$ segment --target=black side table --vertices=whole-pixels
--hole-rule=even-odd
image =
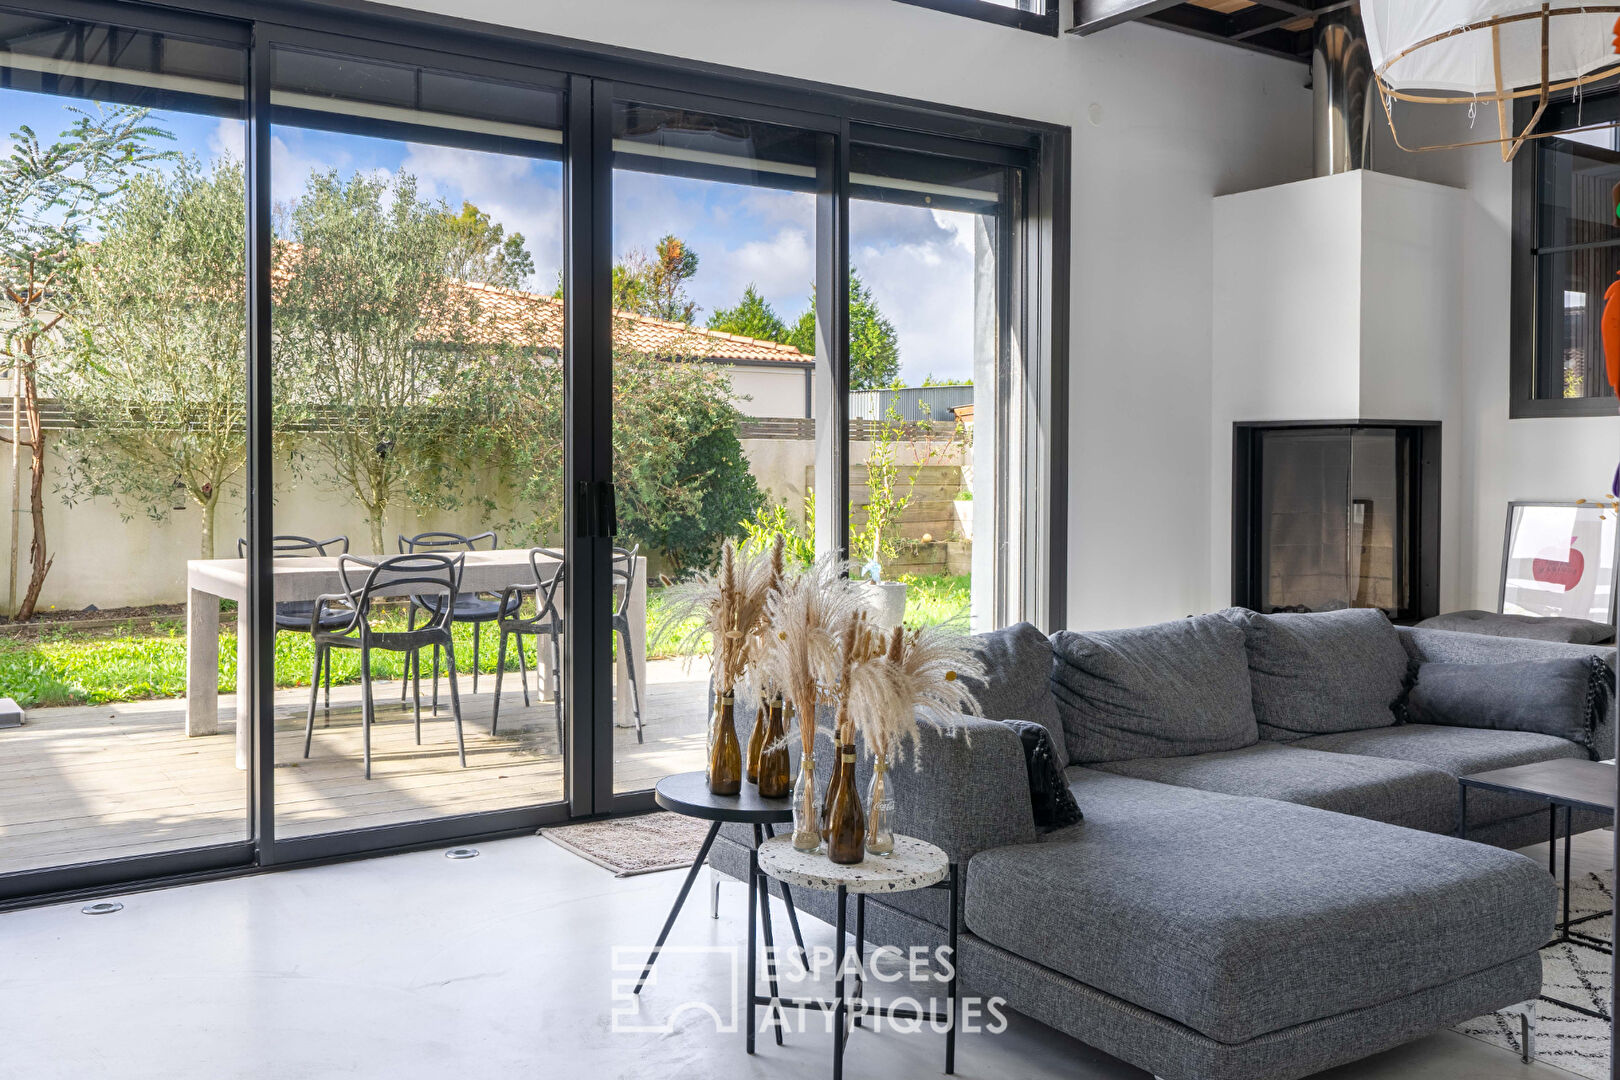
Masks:
[[[730,822],[752,825],[754,851],[767,839],[775,836],[773,825],[792,822],[791,798],[761,798],[756,787],[745,782],[739,794],[734,796],[715,795],[708,790],[705,771],[668,775],[656,785],[655,800],[664,810],[712,822],[698,854],[667,917],[633,992],[637,994],[645,983],[707,857],[722,824]],[[805,951],[790,887],[783,881],[780,885],[794,939],[803,958]],[[764,939],[768,949],[774,947],[768,890],[762,889],[757,892]],[[754,923],[753,894],[751,889],[749,922],[751,931]],[[777,1042],[781,1042],[781,1028],[777,1026]]]
[[[1600,912],[1572,919],[1571,904],[1571,844],[1573,811],[1578,809],[1615,814],[1616,766],[1610,763],[1565,758],[1488,771],[1459,778],[1459,837],[1468,838],[1467,797],[1470,788],[1506,793],[1545,803],[1549,809],[1548,872],[1557,878],[1556,859],[1559,809],[1564,811],[1563,905],[1562,920],[1555,925],[1556,938],[1548,944],[1576,944],[1612,955],[1612,948],[1600,939],[1574,930],[1574,926],[1613,914]]]

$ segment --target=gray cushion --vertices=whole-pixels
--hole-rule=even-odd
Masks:
[[[1053,637],[1053,686],[1072,764],[1206,753],[1251,745],[1257,738],[1242,631],[1218,615],[1204,615],[1145,627],[1095,632],[1062,631]]]
[[[1148,759],[1100,764],[1096,768],[1130,777],[1227,794],[1267,798],[1349,814],[1391,824],[1433,832],[1453,831],[1458,790],[1454,777],[1438,769],[1403,761],[1329,753],[1270,742],[1264,742],[1238,750],[1188,757]]]
[[[1077,798],[1087,810],[1087,821],[1055,835],[1065,839],[982,852],[970,862],[966,876],[965,925],[978,937],[1221,1042],[1238,1043],[1304,1022],[1384,1003],[1536,953],[1551,934],[1556,890],[1545,870],[1517,853],[1272,800],[1239,798],[1070,769]],[[1132,784],[1154,789],[1148,796],[1119,802],[1115,793]]]
[[[1261,737],[1285,741],[1312,735],[1393,725],[1397,721],[1390,707],[1400,698],[1409,660],[1396,631],[1382,612],[1375,609],[1348,609],[1331,612],[1265,615],[1239,610],[1223,613],[1244,627],[1255,715]]]
[[[1032,721],[1041,724],[1049,733],[1058,769],[1066,768],[1069,763],[1064,733],[1051,687],[1052,641],[1031,623],[1023,622],[1006,628],[973,636],[970,642],[986,667],[987,679],[964,678],[964,683],[974,691],[982,716],[988,719]]]
[[[1612,677],[1605,662],[1595,657],[1537,658],[1497,664],[1458,664],[1438,663],[1421,665],[1404,704],[1406,720],[1419,723],[1542,733],[1591,747],[1593,730],[1607,703]]]
[[[1500,731],[1419,724],[1406,724],[1391,728],[1317,736],[1291,744],[1291,748],[1307,748],[1326,752],[1411,762],[1437,769],[1453,777],[1552,759],[1587,756],[1583,748],[1566,740],[1541,733]],[[1469,795],[1469,825],[1484,824],[1521,815],[1534,808],[1534,803],[1500,792],[1471,791]],[[1450,806],[1451,828],[1455,826],[1457,794],[1454,780]]]
[[[1482,635],[1595,645],[1611,641],[1615,638],[1615,628],[1608,624],[1582,619],[1563,617],[1542,617],[1501,613],[1472,609],[1435,616],[1417,623],[1418,628],[1472,633]]]

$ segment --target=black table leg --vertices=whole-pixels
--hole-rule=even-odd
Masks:
[[[1557,803],[1549,804],[1549,843],[1548,869],[1549,875],[1557,877],[1556,871]]]
[[[842,1080],[842,1064],[845,1034],[846,1003],[844,993],[844,973],[846,906],[847,888],[840,883],[836,891],[835,946],[835,994],[833,1034],[834,1038],[833,1080]]]
[[[865,893],[858,893],[856,900],[856,917],[855,944],[857,964],[854,996],[857,1002],[854,1018],[854,1027],[862,1027],[862,1003],[864,999],[864,937],[865,915]]]
[[[778,882],[783,898],[796,946],[797,946],[802,967],[807,971],[809,970],[808,954],[805,948],[790,888],[786,882]],[[767,838],[775,838],[774,827],[768,823],[763,826]]]
[[[771,1007],[775,1028],[775,1041],[780,1046],[783,1042],[781,1009],[778,1003],[780,996],[776,971],[772,916],[770,908],[770,880],[767,876],[758,890],[758,902],[764,939],[767,971],[772,1003]],[[753,827],[756,850],[762,838],[761,826],[757,824]]]
[[[949,1022],[946,1035],[946,1049],[945,1074],[954,1074],[955,1048],[958,1012],[959,966],[958,941],[959,872],[957,863],[953,860],[950,865],[949,916],[949,943],[951,955],[951,974],[948,985],[948,1001],[947,1005]]]
[[[747,952],[747,973],[744,988],[746,1003],[746,1049],[749,1054],[755,1053],[755,987],[757,971],[756,946],[756,924],[757,912],[756,899],[759,876],[756,851],[750,850],[748,872],[748,927]]]
[[[1568,940],[1571,918],[1571,861],[1573,804],[1566,804],[1565,811],[1564,860],[1563,865],[1563,916],[1562,937]]]
[[[1467,801],[1467,791],[1469,787],[1465,784],[1459,783],[1459,799],[1458,830],[1457,834],[1459,838],[1466,839],[1468,834]]]
[[[693,864],[670,911],[633,992],[638,994],[648,977],[680,911],[684,904],[695,880],[705,863],[711,847],[718,833],[721,823],[714,820],[709,829]]]

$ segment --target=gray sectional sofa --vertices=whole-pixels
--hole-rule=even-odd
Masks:
[[[1455,838],[1459,774],[1560,757],[1613,757],[1615,730],[1609,709],[1583,744],[1543,732],[1401,723],[1401,699],[1424,664],[1494,664],[1526,659],[1601,656],[1613,663],[1614,649],[1391,627],[1342,620],[1345,635],[1296,634],[1270,616],[1258,630],[1236,611],[1135,631],[1045,636],[1026,624],[984,638],[991,676],[980,697],[986,716],[923,729],[923,770],[894,770],[898,830],[939,844],[964,866],[960,968],[967,993],[1002,996],[1010,1007],[1168,1080],[1292,1080],[1539,995],[1541,949],[1553,931],[1556,886],[1544,867],[1509,849],[1546,839],[1546,812],[1506,796],[1470,798],[1470,840]],[[1004,718],[1046,724],[1084,821],[1043,834],[1032,817],[1023,742]],[[948,915],[944,893],[922,891],[868,903],[867,939],[903,947],[941,944]],[[728,828],[710,853],[711,865],[738,878],[746,872],[746,834]],[[802,909],[832,921],[831,898],[801,889],[794,897]],[[1609,822],[1576,816],[1577,830]]]

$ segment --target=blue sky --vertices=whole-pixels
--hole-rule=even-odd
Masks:
[[[689,286],[702,322],[715,309],[732,305],[748,283],[754,283],[787,323],[806,308],[814,273],[814,203],[811,195],[622,171],[615,176],[614,245],[616,257],[636,248],[648,251],[665,233],[679,234],[700,257],[699,271]],[[560,163],[414,143],[279,126],[273,131],[272,194],[278,205],[296,197],[311,170],[337,168],[342,174],[412,172],[418,179],[420,195],[458,207],[464,200],[473,202],[509,230],[523,233],[537,269],[532,287],[548,291],[555,282],[563,251]],[[972,367],[972,234],[971,215],[856,201],[851,208],[851,260],[898,331],[903,379],[918,383],[925,375],[967,377]],[[244,127],[237,121],[169,112],[153,114],[153,121],[175,133],[175,148],[202,158],[243,155]],[[7,133],[26,122],[47,141],[69,123],[65,99],[0,90]],[[10,142],[0,133],[0,151]]]

